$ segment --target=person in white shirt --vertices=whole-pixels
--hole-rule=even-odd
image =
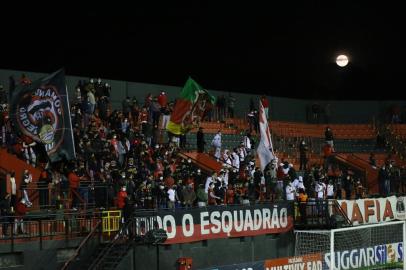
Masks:
[[[251,141],[249,133],[248,134],[244,136],[243,141],[247,154],[250,154],[251,150]]]
[[[235,167],[238,171],[240,168],[240,159],[238,154],[237,153],[237,148],[235,148],[232,154],[232,163],[233,167]]]
[[[167,192],[168,196],[168,207],[169,209],[173,209],[175,208],[176,196],[176,192],[174,188],[175,187],[170,187]]]
[[[230,155],[229,150],[225,149],[227,150],[224,150],[223,157],[223,162],[229,166],[232,166],[232,161]]]
[[[16,208],[17,198],[17,189],[15,177],[15,171],[12,171],[9,178],[10,184],[11,193],[10,202],[10,206],[14,209]]]
[[[290,180],[285,189],[286,191],[286,197],[287,201],[294,201],[295,199],[295,193],[296,191],[291,181]]]
[[[211,144],[214,148],[215,152],[214,156],[218,159],[220,159],[221,153],[221,143],[222,145],[221,138],[221,132],[219,129],[217,133],[214,137]]]
[[[316,182],[316,186],[315,190],[317,194],[317,199],[320,200],[324,200],[325,196],[325,184],[320,180],[317,184]]]
[[[209,187],[212,182],[214,182],[214,180],[213,179],[217,177],[217,175],[214,171],[212,175],[213,176],[208,176],[205,183],[205,192],[208,193]]]
[[[334,193],[335,193],[334,189],[334,185],[332,180],[330,180],[327,186],[327,199],[334,199]]]
[[[306,190],[303,182],[303,176],[299,176],[297,188],[297,190],[302,189],[305,191]]]

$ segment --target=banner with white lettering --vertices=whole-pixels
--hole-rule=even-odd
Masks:
[[[380,244],[345,250],[336,250],[334,253],[334,269],[348,270],[353,269],[402,269],[403,265],[404,254],[403,243],[399,242],[394,243]],[[316,253],[290,257],[272,259],[261,261],[242,263],[230,265],[210,267],[200,270],[326,270],[331,269],[331,256],[329,252],[324,253]]]
[[[350,270],[351,269],[402,269],[404,254],[403,243],[399,242],[395,242],[397,243],[381,244],[360,248],[348,250],[339,250],[334,253],[335,260],[334,261],[334,269]],[[331,269],[331,257],[330,253],[324,253],[324,260],[323,269]]]
[[[300,256],[283,258],[279,258],[270,260],[266,260],[264,264],[264,269],[269,270],[323,270],[323,261],[322,254],[318,253],[314,254],[304,255]]]
[[[406,216],[405,207],[406,200],[405,199],[406,197],[400,197],[393,196],[385,198],[366,199],[352,200],[337,200],[339,204],[347,215],[349,219],[353,222],[353,225],[360,225],[374,223],[378,223],[385,222],[397,219],[400,220],[405,220]]]
[[[147,212],[136,213],[135,218],[137,235],[144,235],[147,231],[157,227],[164,229],[167,233],[168,238],[165,244],[184,243],[209,239],[250,236],[269,234],[284,233],[293,229],[293,225],[292,204],[285,202],[282,202],[274,204],[268,203],[249,206],[236,205],[230,206],[217,206],[201,208],[168,210],[159,210],[156,216],[148,216]]]

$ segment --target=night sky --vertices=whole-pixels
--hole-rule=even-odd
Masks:
[[[206,88],[211,89],[313,99],[406,99],[403,78],[406,48],[401,29],[403,9],[397,4],[350,1],[283,1],[285,4],[273,3],[282,1],[262,1],[258,4],[253,4],[249,1],[232,2],[228,5],[201,1],[192,3],[153,3],[146,5],[137,3],[120,5],[107,1],[86,6],[70,3],[51,5],[53,11],[41,6],[8,7],[3,10],[0,18],[2,38],[0,68],[20,69],[42,72],[51,72],[65,66],[66,74],[181,86],[190,75]],[[347,54],[352,62],[345,68],[339,68],[335,63],[335,57],[341,53]]]

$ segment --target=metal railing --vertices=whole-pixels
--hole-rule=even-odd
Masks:
[[[68,261],[66,261],[64,265],[61,269],[62,270],[66,270],[70,268],[78,258],[82,255],[82,251],[89,245],[91,239],[95,237],[97,237],[98,241],[98,244],[100,244],[101,236],[101,222],[100,219],[91,231],[82,241],[77,249],[76,249],[74,254],[70,257]],[[97,236],[95,235],[98,234]]]
[[[86,236],[101,219],[100,213],[95,213],[89,212],[83,213],[77,212],[79,213],[60,214],[35,216],[31,216],[30,219],[20,219],[14,216],[1,216],[2,220],[0,223],[0,234],[2,237],[0,243],[10,245],[10,252],[14,252],[16,243],[22,243],[26,241],[37,241],[39,246],[39,250],[42,250],[44,241],[49,240],[67,240],[78,237]]]

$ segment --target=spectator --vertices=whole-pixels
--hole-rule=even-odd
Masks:
[[[331,145],[331,146],[334,152],[334,144],[333,142],[334,138],[332,130],[331,131],[330,127],[326,127],[325,134],[325,140],[327,144]]]
[[[353,174],[352,170],[348,169],[344,177],[343,183],[346,197],[347,200],[349,200],[352,198],[352,194],[354,185],[354,181]]]
[[[51,176],[48,171],[44,169],[41,173],[37,184],[39,191],[39,200],[40,208],[47,208],[49,205],[49,185],[51,182]]]
[[[236,99],[235,98],[231,93],[229,93],[228,102],[228,114],[230,118],[234,118],[234,111]]]
[[[167,96],[165,92],[163,90],[158,97],[158,102],[161,108],[162,108],[166,107],[168,102],[167,100]]]
[[[369,162],[369,163],[372,167],[373,169],[377,169],[377,167],[375,155],[374,153],[370,153]]]
[[[11,212],[15,209],[14,207],[10,207],[10,194],[6,192],[6,188],[1,187],[3,188],[0,188],[0,223],[2,223],[2,231],[3,237],[7,237],[8,235],[8,227],[11,222],[12,224]],[[5,181],[3,180],[0,179],[0,181]]]
[[[320,113],[320,105],[316,102],[312,104],[311,108],[312,114],[312,118],[314,123],[319,123]]]
[[[206,193],[204,188],[203,184],[199,184],[197,191],[197,197],[198,205],[199,207],[203,207],[207,205],[208,199],[208,193]]]
[[[176,189],[176,185],[174,185],[170,187],[167,192],[168,196],[168,207],[169,209],[173,209],[175,208],[175,204],[177,200]]]
[[[27,203],[28,203],[23,197],[17,204],[15,209],[14,232],[15,235],[21,234],[25,234],[24,227],[24,218],[27,212],[27,207],[28,207]]]
[[[335,190],[334,189],[334,185],[332,180],[329,180],[326,191],[327,197],[327,199],[334,199]]]
[[[364,198],[364,188],[360,180],[358,179],[356,183],[355,190],[355,200]]]
[[[183,203],[185,207],[189,208],[193,206],[194,202],[196,199],[196,195],[194,190],[191,184],[184,186],[182,190],[183,199]]]
[[[132,106],[130,97],[128,95],[122,102],[122,111],[123,113],[126,118],[130,118],[129,117],[131,110]]]
[[[214,149],[214,155],[219,161],[221,154],[221,148],[222,144],[221,139],[221,132],[219,129],[217,133],[214,137],[211,144]]]
[[[167,126],[170,120],[171,110],[169,106],[163,106],[165,107],[161,107],[162,118],[162,122],[161,129],[166,129]]]
[[[120,190],[117,195],[117,207],[118,209],[123,210],[125,206],[126,202],[125,202],[128,196],[128,195],[126,191],[126,186],[122,186]]]
[[[289,181],[286,186],[285,191],[286,189],[286,200],[289,201],[294,201],[295,199],[295,192],[296,192],[294,187],[291,181]]]
[[[307,154],[308,148],[304,140],[302,140],[299,146],[300,160],[300,165],[299,170],[306,170],[307,168],[307,161],[308,163]]]
[[[199,129],[196,135],[197,147],[198,153],[202,153],[204,152],[204,148],[206,143],[204,139],[203,127],[199,127]]]
[[[72,209],[76,211],[77,210],[78,202],[78,190],[80,183],[80,179],[76,173],[75,171],[71,171],[68,176],[69,186],[69,192],[70,196],[68,197],[72,198]]]
[[[27,207],[31,207],[32,205],[28,195],[28,186],[32,181],[32,176],[27,169],[23,172],[22,179],[20,187],[22,194],[23,199],[24,197],[24,204],[28,205],[27,206]]]
[[[14,209],[16,208],[17,198],[17,189],[15,175],[15,171],[11,171],[9,179],[10,185],[10,206]]]
[[[306,211],[306,207],[308,199],[308,196],[303,188],[299,188],[299,192],[298,190],[299,196],[298,194],[299,210],[300,216],[302,223],[305,223],[306,221],[306,215],[307,217]]]
[[[211,205],[217,205],[217,200],[221,200],[222,199],[218,196],[216,196],[214,189],[215,185],[212,181],[212,183],[210,183],[208,191],[208,204]]]

